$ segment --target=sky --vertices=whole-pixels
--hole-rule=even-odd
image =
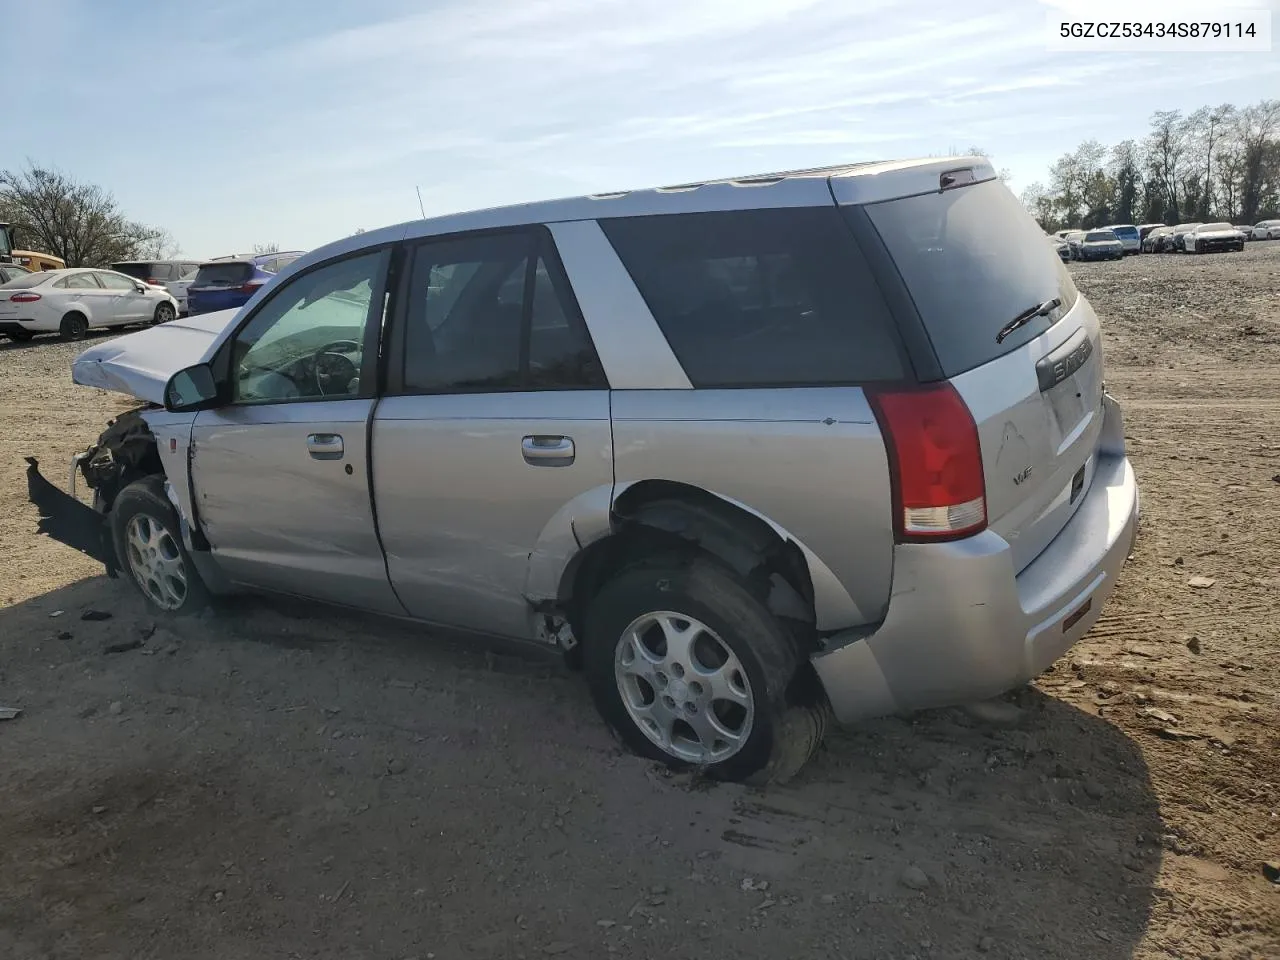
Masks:
[[[130,217],[171,230],[186,256],[211,257],[274,241],[283,249],[309,249],[353,232],[418,218],[417,186],[428,216],[502,204],[834,163],[938,154],[979,145],[1010,175],[1015,191],[1045,176],[1050,162],[1089,137],[1108,143],[1143,136],[1152,111],[1280,97],[1280,40],[1273,53],[1181,53],[1049,51],[1045,13],[1069,0],[338,0],[0,0],[8,92],[0,131],[0,170],[32,161],[108,187]],[[1270,9],[1280,29],[1280,0],[1232,0],[1230,6]],[[1224,4],[1202,0],[1189,8],[1203,12]],[[1109,9],[1132,8],[1132,0],[1114,0]]]

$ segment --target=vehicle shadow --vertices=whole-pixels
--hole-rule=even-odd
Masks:
[[[0,703],[25,712],[0,726],[6,772],[0,788],[0,954],[223,956],[252,949],[260,955],[363,955],[376,928],[380,955],[450,958],[532,956],[952,957],[1129,958],[1146,930],[1161,853],[1159,812],[1141,753],[1119,729],[1030,689],[990,716],[950,709],[836,732],[810,767],[789,785],[758,790],[674,773],[624,753],[596,718],[584,681],[553,655],[488,639],[429,636],[420,626],[369,618],[293,600],[238,598],[195,618],[154,619],[123,581],[95,577],[0,610]]]

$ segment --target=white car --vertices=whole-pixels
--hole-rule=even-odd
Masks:
[[[163,287],[173,295],[178,304],[179,315],[184,315],[188,312],[187,301],[187,291],[199,268],[202,261],[185,259],[172,260],[147,260],[118,262],[111,264],[111,269],[155,286]]]
[[[178,302],[168,291],[113,271],[78,268],[70,268],[29,274],[0,285],[0,334],[14,341],[28,341],[37,333],[57,333],[65,340],[81,340],[92,329],[143,323],[163,323],[174,319],[178,312]]]
[[[1183,236],[1183,250],[1188,253],[1205,253],[1231,250],[1242,251],[1246,242],[1238,230],[1226,221],[1197,225]]]
[[[1256,224],[1252,230],[1252,239],[1256,241],[1274,239],[1280,239],[1280,220],[1265,220]]]

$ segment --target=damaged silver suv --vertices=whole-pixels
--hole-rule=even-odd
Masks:
[[[29,474],[46,529],[118,568],[156,609],[183,614],[232,589],[272,591],[403,618],[558,646],[583,669],[603,717],[636,752],[723,778],[763,781],[791,776],[816,748],[829,714],[843,722],[991,696],[1034,678],[1090,629],[1114,585],[1138,527],[1139,495],[1125,452],[1120,408],[1103,390],[1099,322],[1033,221],[980,157],[830,168],[528,205],[413,222],[351,237],[300,258],[239,311],[202,315],[96,345],[74,362],[74,381],[146,400],[75,459],[72,496]],[[93,490],[93,510],[74,497],[77,475]]]

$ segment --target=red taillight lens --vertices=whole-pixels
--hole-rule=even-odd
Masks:
[[[246,282],[239,288],[240,292],[246,293],[251,295],[257,292],[258,290],[265,282],[264,280],[253,279]]]
[[[982,531],[987,525],[984,476],[979,439],[971,413],[955,389],[949,383],[910,389],[871,389],[867,393],[885,437],[891,465],[896,533],[900,541],[932,541],[961,538]]]
[[[29,303],[39,301],[42,295],[35,293],[18,293],[12,295],[8,298],[10,302],[19,303]]]

